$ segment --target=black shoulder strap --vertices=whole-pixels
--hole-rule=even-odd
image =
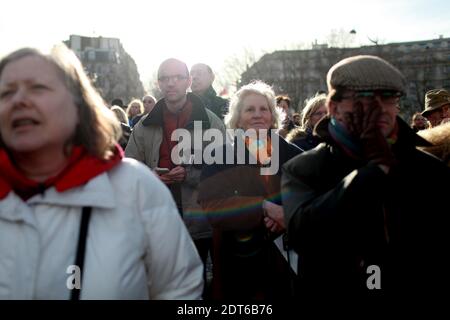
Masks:
[[[85,254],[86,243],[88,227],[91,214],[92,207],[83,207],[80,227],[78,243],[77,247],[75,265],[78,266],[81,272],[80,279],[80,283],[82,284],[83,273],[83,269]],[[73,288],[71,294],[71,300],[74,301],[79,300],[80,294],[81,289]]]

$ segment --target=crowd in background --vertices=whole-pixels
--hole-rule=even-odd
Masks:
[[[445,286],[448,269],[448,230],[446,197],[450,190],[442,181],[450,181],[450,94],[446,89],[438,88],[426,92],[423,111],[404,121],[399,115],[400,102],[406,91],[406,80],[397,68],[377,56],[353,56],[337,62],[327,73],[328,92],[319,92],[307,100],[296,114],[289,96],[278,94],[267,84],[257,80],[244,85],[229,100],[219,96],[213,88],[214,72],[208,65],[199,62],[190,68],[182,61],[171,58],[161,62],[157,73],[162,99],[149,95],[126,102],[119,97],[107,105],[88,79],[79,60],[69,49],[61,45],[46,54],[34,49],[19,49],[0,60],[0,299],[140,299],[273,300],[346,293],[368,296],[381,292],[388,294],[424,294]],[[185,147],[180,150],[176,139],[181,131]],[[214,157],[213,163],[204,159],[206,150]],[[273,174],[261,174],[277,162]],[[223,139],[207,139],[213,132]],[[70,266],[78,267],[73,275],[67,271]]]

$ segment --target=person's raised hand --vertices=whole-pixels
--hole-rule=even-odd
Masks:
[[[390,146],[386,138],[378,126],[379,119],[382,115],[382,108],[376,100],[374,100],[366,105],[359,101],[355,102],[351,120],[350,133],[361,141],[364,157],[368,162],[383,166],[382,168],[386,173],[386,166],[388,170],[396,162]]]

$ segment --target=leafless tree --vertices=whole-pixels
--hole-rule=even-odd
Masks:
[[[148,86],[145,87],[146,91],[146,93],[150,94],[156,98],[158,100],[162,98],[162,94],[159,88],[158,83],[157,74],[157,70],[155,70],[150,77],[146,82],[147,84],[148,82]]]
[[[265,53],[263,49],[256,53],[256,51],[248,48],[243,48],[241,52],[234,54],[230,56],[225,60],[222,68],[216,75],[216,86],[227,89],[233,91],[238,87],[241,79],[241,75],[255,63]]]
[[[275,49],[277,50],[302,50],[311,49],[312,46],[304,42],[295,41],[284,45],[280,48]]]
[[[356,34],[356,31],[352,30],[350,32],[342,28],[340,29],[332,29],[326,38],[327,44],[331,47],[335,47],[344,48],[352,46],[352,45],[354,41],[354,34]]]

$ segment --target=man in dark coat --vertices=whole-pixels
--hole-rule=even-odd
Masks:
[[[215,77],[213,71],[207,64],[199,63],[192,66],[191,69],[192,82],[191,89],[193,93],[201,97],[208,109],[215,113],[219,118],[223,120],[224,116],[228,111],[228,100],[222,98],[218,96],[212,85]]]
[[[427,295],[435,293],[448,282],[448,243],[449,225],[447,221],[450,173],[448,168],[436,158],[415,148],[430,144],[415,134],[398,116],[399,97],[404,94],[406,81],[401,73],[386,61],[374,56],[357,56],[342,60],[331,68],[327,76],[329,92],[327,103],[328,114],[315,126],[315,133],[323,142],[317,148],[301,154],[284,165],[282,183],[283,204],[290,245],[300,254],[298,268],[303,294],[352,293],[360,296],[393,293]],[[417,186],[416,176],[421,171],[422,188]]]

